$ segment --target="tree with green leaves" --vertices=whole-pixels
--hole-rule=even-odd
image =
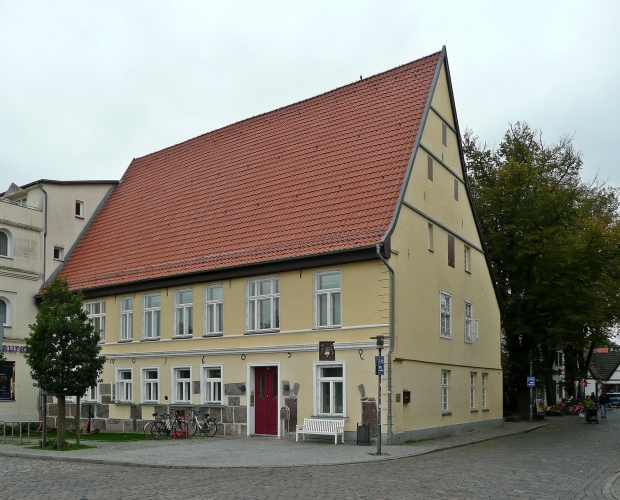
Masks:
[[[467,161],[468,179],[487,245],[503,308],[502,326],[504,331],[505,373],[508,386],[517,390],[520,411],[527,414],[529,402],[525,382],[531,360],[538,380],[543,380],[551,403],[556,402],[551,383],[553,363],[556,351],[564,351],[567,361],[567,389],[573,379],[586,376],[588,351],[608,337],[620,314],[620,226],[618,190],[596,182],[586,183],[579,177],[582,164],[581,154],[574,150],[571,137],[564,137],[556,144],[547,145],[542,140],[540,132],[518,122],[507,131],[497,150],[490,150],[468,131],[464,138],[464,153]]]
[[[96,384],[105,362],[105,357],[99,355],[101,350],[99,333],[95,331],[83,308],[83,297],[81,293],[70,292],[66,278],[56,277],[44,290],[35,324],[30,325],[31,335],[26,341],[27,347],[25,358],[30,367],[35,386],[57,398],[58,402],[58,420],[57,441],[59,450],[65,437],[65,396],[81,397],[89,387]],[[79,427],[75,433],[79,436]]]

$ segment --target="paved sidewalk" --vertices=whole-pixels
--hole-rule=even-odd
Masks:
[[[376,456],[376,443],[369,446],[359,446],[354,443],[336,444],[330,441],[312,439],[296,442],[294,433],[283,439],[260,437],[195,437],[190,439],[153,441],[149,440],[118,443],[100,442],[82,442],[96,447],[88,449],[62,452],[34,449],[29,448],[39,441],[35,439],[29,444],[0,444],[0,456],[72,461],[87,463],[148,467],[194,469],[229,468],[297,467],[317,465],[333,465],[380,461],[420,455],[531,431],[550,422],[521,423],[506,423],[492,429],[470,432],[397,446],[382,445],[382,456]]]

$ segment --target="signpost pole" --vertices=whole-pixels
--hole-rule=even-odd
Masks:
[[[377,347],[379,354],[376,358],[375,367],[376,373],[378,377],[377,420],[377,455],[381,455],[381,394],[382,390],[381,383],[382,376],[384,375],[384,361],[381,352],[384,346],[384,335],[378,335],[375,337],[371,337],[371,339],[376,339]]]
[[[533,422],[533,389],[531,385],[530,387],[530,397],[529,420]],[[530,359],[530,377],[532,377],[532,362]]]

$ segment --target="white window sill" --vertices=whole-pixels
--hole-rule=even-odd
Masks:
[[[216,337],[222,337],[224,333],[220,332],[215,332],[213,333],[207,333],[202,335],[203,338]]]
[[[176,339],[186,339],[193,338],[193,334],[188,334],[184,335],[176,335],[173,337],[171,338]]]
[[[77,215],[76,213],[75,218],[82,219],[84,219],[84,216],[82,215]]]
[[[325,414],[323,415],[311,415],[310,419],[311,418],[316,419],[343,419],[347,421],[351,418],[343,415],[335,414]]]
[[[135,404],[131,401],[115,401],[114,404],[119,405],[132,405]]]
[[[144,337],[140,340],[143,342],[155,341],[159,341],[160,339],[159,335],[158,337]]]
[[[312,329],[315,330],[337,330],[342,328],[342,325],[334,325],[332,326],[316,326]]]
[[[464,343],[471,345],[475,344],[474,343],[474,341],[472,340],[464,340]]]
[[[272,333],[279,333],[281,329],[267,329],[265,330],[248,331],[243,335],[256,335]]]
[[[5,255],[0,255],[0,258],[11,260],[13,260],[13,257]]]
[[[225,405],[221,402],[203,402],[205,403],[201,403],[200,406],[213,407],[225,407]]]
[[[440,335],[440,338],[443,339],[448,340],[452,340],[452,337],[450,336]]]
[[[131,338],[129,339],[119,339],[118,343],[128,343],[133,341],[133,339]]]

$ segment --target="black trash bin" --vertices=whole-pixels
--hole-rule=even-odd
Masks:
[[[357,423],[357,445],[370,445],[370,424],[361,424]]]

